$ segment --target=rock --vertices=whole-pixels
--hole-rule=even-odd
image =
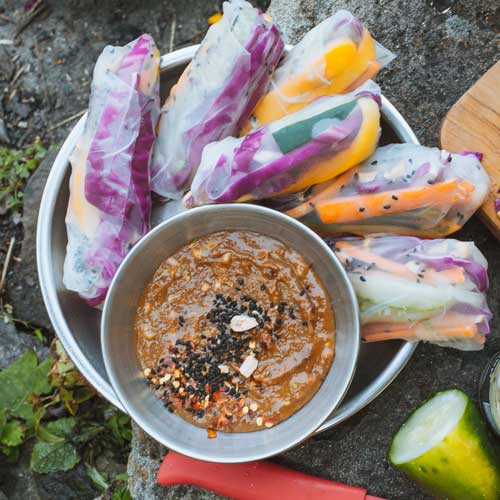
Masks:
[[[0,489],[9,500],[94,500],[99,494],[88,478],[84,465],[80,463],[71,471],[58,473],[40,474],[33,472],[29,467],[31,452],[31,446],[27,445],[23,448],[18,464],[7,464],[0,456]]]
[[[162,460],[168,451],[168,449],[158,443],[150,437],[134,423],[132,423],[133,436],[127,471],[129,476],[129,490],[134,500],[175,500],[181,498],[184,500],[212,500],[225,498],[194,486],[183,485],[170,487],[161,487],[156,482],[156,475]]]
[[[301,39],[303,35],[315,25],[318,19],[318,8],[321,3],[317,0],[272,0],[268,11],[274,21],[278,23],[284,40],[289,44],[295,44]]]
[[[17,331],[13,323],[5,323],[0,320],[0,370],[5,368],[22,355],[30,350],[35,351],[39,360],[45,360],[49,355],[49,349],[44,345],[32,334],[28,334]]]
[[[24,234],[21,253],[21,261],[12,265],[7,280],[7,287],[9,299],[14,308],[14,315],[18,318],[44,328],[51,329],[51,324],[42,297],[38,281],[36,258],[36,227],[39,208],[44,187],[52,165],[58,150],[54,147],[49,149],[45,157],[28,181],[24,193],[24,206],[22,219]]]

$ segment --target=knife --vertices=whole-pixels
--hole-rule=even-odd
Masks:
[[[269,461],[256,461],[243,463],[229,464],[206,462],[190,458],[170,450],[166,456],[157,474],[157,480],[160,485],[167,486],[182,484],[188,484],[198,486],[237,500],[327,500],[385,500],[381,498],[368,495],[365,489],[334,482],[302,473],[279,465]]]

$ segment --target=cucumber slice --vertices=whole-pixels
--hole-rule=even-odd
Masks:
[[[491,440],[488,431],[477,410],[468,396],[459,390],[453,389],[438,393],[414,412],[394,437],[388,455],[390,462],[404,472],[437,499],[458,500],[500,500],[500,460],[498,452]]]
[[[285,154],[303,145],[311,140],[316,136],[328,129],[330,126],[338,124],[347,118],[347,117],[357,105],[356,99],[348,102],[343,103],[314,116],[306,118],[289,125],[285,126],[273,132],[273,136],[283,154]]]

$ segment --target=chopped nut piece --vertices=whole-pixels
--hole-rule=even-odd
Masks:
[[[174,381],[173,384],[174,388],[177,388],[175,389],[179,388],[180,384],[180,382],[178,381]]]
[[[268,421],[268,422],[265,423],[265,427],[267,428],[271,428],[274,424],[273,423]]]
[[[229,264],[231,262],[232,258],[232,257],[231,253],[227,252],[223,254],[222,258],[222,262],[226,264]]]
[[[256,422],[256,423],[258,426],[262,426],[263,422],[263,421],[262,417],[257,417]]]
[[[163,385],[171,379],[171,374],[165,374],[159,381],[159,383]]]
[[[256,404],[255,402],[250,404],[250,408],[252,411],[256,411],[258,408],[257,402]]]
[[[210,287],[209,283],[206,282],[205,281],[201,287],[201,290],[205,292],[209,290],[210,288]]]
[[[222,286],[220,282],[218,281],[217,280],[214,284],[214,288],[216,291],[221,289],[221,285]]]
[[[244,377],[249,378],[257,368],[258,364],[258,360],[252,355],[248,355],[244,360],[239,369],[240,372]]]
[[[242,413],[244,414],[248,414],[249,410],[248,406],[244,406],[242,409]]]
[[[195,259],[199,259],[202,255],[202,253],[201,249],[197,248],[198,247],[193,247],[192,250],[192,255],[193,255]]]
[[[156,335],[156,331],[149,327],[142,327],[142,329],[141,330],[144,337],[149,340],[153,339]]]
[[[257,320],[253,317],[245,315],[236,315],[231,319],[230,324],[230,328],[235,332],[243,332],[255,328],[258,324]]]
[[[213,429],[207,429],[207,435],[209,439],[212,439],[217,437],[217,432]]]
[[[254,349],[256,346],[256,342],[252,340],[252,341],[249,342],[249,347],[250,349]]]
[[[178,267],[179,264],[178,263],[176,259],[172,257],[171,257],[167,259],[167,264],[173,266]]]
[[[144,368],[143,374],[144,372],[144,376],[149,377],[150,373],[151,375],[151,370],[150,368],[146,368],[145,370]]]
[[[218,365],[218,367],[221,373],[225,373],[225,374],[229,373],[229,367],[225,365]]]

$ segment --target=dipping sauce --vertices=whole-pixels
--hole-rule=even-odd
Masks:
[[[136,315],[135,328],[137,356],[149,384],[167,408],[193,424],[209,429],[209,437],[214,437],[217,430],[232,432],[252,431],[272,426],[292,415],[314,395],[328,371],[334,355],[334,318],[330,300],[318,276],[302,256],[279,241],[268,236],[246,231],[225,231],[202,237],[185,246],[161,264],[143,292]]]

